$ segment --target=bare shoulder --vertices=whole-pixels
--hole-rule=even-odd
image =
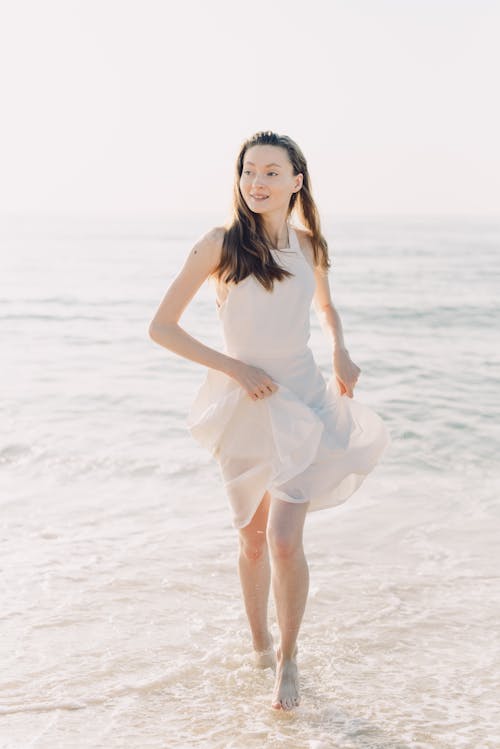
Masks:
[[[217,245],[221,247],[226,233],[226,228],[223,226],[216,226],[209,230],[201,239],[213,244]]]
[[[221,253],[223,242],[226,231],[225,226],[217,226],[212,228],[198,238],[193,246],[192,251],[194,254],[203,253],[206,255]]]
[[[210,229],[196,240],[189,253],[187,261],[190,264],[195,261],[202,263],[206,267],[211,269],[216,267],[220,261],[224,237],[227,229],[223,226],[217,226]]]
[[[300,228],[295,228],[296,233],[299,241],[300,246],[306,258],[312,267],[314,267],[314,254],[312,242],[311,237],[313,236],[309,230]]]

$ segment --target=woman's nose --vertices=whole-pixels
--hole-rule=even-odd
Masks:
[[[263,184],[264,182],[262,175],[255,174],[252,184],[255,185]]]

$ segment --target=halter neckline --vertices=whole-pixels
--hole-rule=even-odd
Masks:
[[[272,251],[280,252],[288,250],[297,250],[297,239],[294,228],[291,223],[288,221],[286,222],[288,234],[288,245],[283,248],[271,248]]]

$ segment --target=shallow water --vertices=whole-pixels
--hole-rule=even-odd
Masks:
[[[500,742],[499,688],[498,461],[498,332],[500,321],[498,295],[500,222],[457,219],[357,219],[325,226],[333,255],[332,288],[351,355],[362,370],[355,397],[373,407],[387,422],[394,442],[380,465],[345,505],[309,515],[304,536],[312,583],[299,644],[303,701],[294,715],[270,711],[271,672],[253,670],[236,568],[236,539],[215,463],[191,438],[184,424],[189,403],[206,370],[158,347],[147,338],[147,326],[169,282],[194,240],[209,227],[198,221],[183,227],[99,223],[6,227],[1,231],[0,327],[3,344],[0,439],[1,564],[4,595],[1,617],[0,746],[10,748],[169,747],[322,749],[339,748],[497,749]],[[208,345],[221,346],[212,287],[203,287],[181,321]],[[328,374],[329,350],[313,314],[312,346],[321,368]]]

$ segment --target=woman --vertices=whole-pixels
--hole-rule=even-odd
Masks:
[[[361,370],[351,359],[345,346],[340,318],[332,303],[328,280],[329,257],[312,194],[306,159],[292,138],[267,131],[257,133],[243,143],[236,161],[233,219],[229,226],[213,228],[194,244],[181,270],[168,289],[149,327],[152,340],[176,353],[208,367],[207,376],[192,405],[188,422],[192,435],[210,450],[219,462],[240,542],[239,569],[242,590],[258,666],[276,668],[272,708],[289,710],[300,704],[296,643],[308,593],[308,568],[301,541],[306,512],[337,505],[349,498],[379,460],[391,438],[380,416],[353,399],[353,390]],[[178,326],[179,317],[207,278],[216,280],[216,302],[225,337],[224,354],[203,344]],[[327,384],[308,346],[310,309],[312,300],[323,325],[333,340],[333,375]],[[272,581],[280,638],[275,658],[267,621],[268,593]],[[305,228],[294,227],[289,218],[294,208]]]

